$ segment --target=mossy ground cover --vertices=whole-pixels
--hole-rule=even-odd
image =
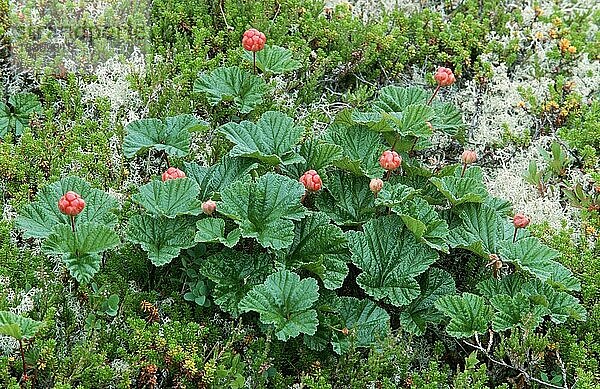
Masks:
[[[0,336],[0,387],[78,388],[263,387],[352,388],[526,387],[595,388],[600,385],[600,271],[600,217],[599,44],[600,9],[592,3],[518,5],[495,1],[434,4],[422,3],[373,15],[378,2],[332,5],[310,0],[258,1],[163,0],[153,1],[0,1],[1,100],[11,114],[18,111],[10,99],[30,92],[42,107],[28,115],[22,133],[9,125],[0,141],[0,169],[3,218],[0,224],[0,311],[9,311],[45,323],[32,339],[26,341],[23,354],[29,379],[25,381],[19,346],[13,338]],[[218,128],[229,122],[256,121],[267,111],[283,112],[303,128],[302,139],[320,137],[345,108],[366,112],[383,87],[393,85],[435,88],[434,72],[440,65],[453,69],[458,83],[441,91],[439,96],[461,108],[466,125],[459,136],[436,135],[427,146],[419,144],[409,156],[438,171],[457,161],[464,147],[476,150],[489,192],[512,201],[514,210],[526,212],[533,222],[529,232],[560,253],[557,260],[573,272],[582,285],[575,294],[587,312],[587,321],[568,320],[560,326],[548,320],[533,331],[518,326],[486,337],[481,349],[478,338],[456,339],[445,332],[443,320],[416,337],[393,317],[391,333],[366,347],[352,347],[340,356],[329,347],[315,352],[298,336],[283,343],[252,312],[236,317],[221,310],[209,292],[215,283],[198,273],[198,259],[206,255],[206,244],[184,249],[167,266],[155,267],[139,244],[126,243],[104,253],[99,270],[88,283],[78,284],[58,257],[44,254],[39,238],[25,238],[14,220],[46,185],[75,174],[118,201],[121,211],[113,230],[122,237],[139,206],[131,196],[164,170],[165,154],[153,150],[129,159],[122,154],[128,125],[136,120],[190,114],[204,123],[190,131],[190,154],[170,157],[169,164],[182,167],[191,162],[209,166],[228,154],[234,143]],[[267,88],[261,104],[243,114],[231,100],[214,103],[194,85],[199,77],[220,68],[237,66],[252,73],[252,63],[240,45],[243,32],[252,26],[266,33],[268,44],[288,48],[298,67],[282,74],[260,72]],[[493,270],[464,251],[442,262],[446,270],[462,275],[456,282],[462,292],[470,290]],[[346,283],[340,289],[344,294],[354,286]],[[251,251],[257,243],[243,242]],[[360,269],[349,269],[354,278]]]

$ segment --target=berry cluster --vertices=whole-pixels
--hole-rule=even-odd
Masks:
[[[242,41],[242,45],[246,50],[254,52],[261,51],[264,47],[266,42],[266,38],[265,34],[253,28],[246,31],[243,35]]]
[[[382,168],[388,171],[392,171],[400,167],[402,160],[400,156],[396,151],[390,150],[385,150],[379,159],[379,163]]]
[[[169,180],[180,178],[185,178],[186,176],[184,172],[174,167],[169,167],[162,175],[162,180],[163,182]]]
[[[59,199],[58,204],[59,211],[62,213],[73,217],[81,213],[84,208],[86,204],[85,202],[77,192],[69,191]]]
[[[320,177],[315,170],[309,170],[302,175],[299,180],[304,186],[308,191],[316,192],[322,188],[322,182]]]

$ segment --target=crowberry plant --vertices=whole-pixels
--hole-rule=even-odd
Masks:
[[[322,186],[322,182],[320,177],[315,170],[309,170],[302,175],[299,180],[304,186],[308,191],[315,192],[320,190]]]

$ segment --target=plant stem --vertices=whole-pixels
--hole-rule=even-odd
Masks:
[[[253,64],[254,74],[258,73],[257,72],[256,65],[256,53],[257,52],[253,51]]]
[[[29,378],[26,371],[27,369],[24,354],[23,343],[21,339],[19,339],[19,342],[20,352],[23,368],[23,381],[26,382],[30,379]]]
[[[513,243],[517,242],[516,241],[517,234],[518,230],[519,229],[515,227],[514,230],[513,239]]]
[[[463,177],[467,167],[467,164],[463,164],[463,165],[461,173],[461,177]]]
[[[71,215],[70,217],[71,221],[71,224],[72,232],[75,233],[75,216]]]
[[[441,86],[439,85],[438,85],[434,92],[427,103],[427,105],[430,105],[434,98],[437,94]]]

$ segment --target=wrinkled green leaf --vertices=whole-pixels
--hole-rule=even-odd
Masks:
[[[0,334],[10,336],[16,339],[16,340],[29,339],[33,338],[39,330],[44,326],[43,322],[30,319],[13,313],[8,311],[0,311]]]
[[[263,283],[266,278],[273,270],[272,264],[267,255],[262,254],[256,255],[249,255],[244,253],[231,250],[224,250],[216,254],[210,256],[204,261],[203,261],[199,270],[201,274],[216,283],[212,293],[215,303],[225,311],[237,317],[241,313],[237,306],[244,296],[255,286]]]
[[[263,101],[262,97],[266,89],[266,85],[264,80],[243,70],[235,66],[233,67],[219,67],[208,73],[202,73],[196,80],[193,87],[193,92],[200,92],[206,94],[210,104],[214,106],[223,101],[231,101],[239,111],[241,113],[247,113],[251,111]]]
[[[315,333],[318,325],[317,312],[311,308],[319,296],[317,283],[315,279],[309,278],[301,280],[298,275],[287,270],[281,270],[269,276],[263,284],[255,286],[248,293],[239,303],[239,309],[244,312],[254,311],[259,313],[261,322],[265,324],[272,324],[276,330],[275,334],[278,339],[284,341],[297,336],[302,333],[311,335]]]
[[[477,334],[482,334],[487,331],[489,322],[492,318],[493,312],[492,308],[486,304],[484,298],[470,293],[464,293],[461,295],[448,295],[440,297],[434,304],[436,308],[450,318],[450,321],[446,328],[447,333],[452,336],[458,338],[467,338]]]
[[[198,215],[201,211],[201,202],[196,199],[199,193],[198,183],[191,179],[186,177],[164,181],[155,180],[140,187],[138,193],[132,196],[133,200],[140,204],[150,213],[157,216],[164,216],[169,218],[173,218],[179,215]]]
[[[33,114],[42,112],[42,106],[37,96],[32,93],[19,93],[9,97],[8,101],[8,105],[0,101],[0,138],[4,137],[9,131],[14,131],[17,136],[22,135],[25,129],[29,127],[29,122]]]
[[[288,248],[292,243],[294,238],[294,225],[292,220],[300,220],[304,215],[305,209],[299,201],[305,192],[305,188],[297,181],[284,176],[268,173],[259,178],[256,182],[245,182],[237,181],[230,185],[221,192],[222,201],[218,203],[217,210],[222,214],[234,220],[240,227],[242,237],[256,238],[263,247],[270,247],[276,249]]]
[[[262,71],[266,73],[281,74],[296,70],[302,66],[299,61],[293,59],[291,51],[285,48],[273,45],[265,45],[264,49],[256,53],[256,66]],[[247,60],[253,63],[253,57],[252,52],[246,51],[244,55]]]
[[[371,301],[367,299],[361,300],[351,297],[342,297],[336,300],[336,309],[339,317],[338,330],[333,332],[332,343],[334,351],[339,354],[343,354],[350,350],[351,346],[358,347],[369,347],[373,345],[377,339],[385,338],[389,331],[389,323],[390,317],[384,309],[378,307]],[[344,329],[347,335],[342,332]]]
[[[129,123],[125,128],[126,134],[123,145],[123,152],[127,158],[131,158],[140,153],[152,148],[156,150],[163,151],[170,155],[178,157],[186,156],[190,150],[190,143],[191,139],[190,130],[201,124],[193,115],[186,114],[173,117],[168,117],[163,121],[159,119],[150,118],[137,120]]]
[[[140,244],[143,250],[147,252],[150,260],[155,266],[163,266],[179,255],[182,249],[189,248],[195,245],[194,237],[195,231],[193,222],[187,218],[181,217],[174,218],[156,217],[146,214],[141,215],[134,215],[129,221],[126,236],[127,240],[133,243]]]
[[[399,317],[400,321],[405,329],[412,334],[419,336],[424,334],[428,323],[439,323],[443,318],[440,314],[434,307],[434,303],[442,296],[454,294],[456,290],[454,280],[451,274],[443,270],[436,268],[431,268],[421,276],[419,281],[420,289],[420,294],[411,304],[404,308]]]
[[[336,289],[342,286],[343,281],[349,271],[346,262],[349,262],[349,252],[347,248],[345,235],[340,228],[329,223],[329,219],[324,213],[311,213],[296,225],[294,241],[288,250],[284,260],[287,268],[294,269],[303,267],[311,271],[320,277],[327,289]]]
[[[207,167],[201,166],[196,163],[186,163],[185,166],[187,176],[196,181],[200,189],[200,193],[199,198],[203,201],[213,198],[230,184],[237,181],[242,180],[249,179],[249,172],[257,167],[258,163],[246,158],[233,158],[226,156],[217,164]]]
[[[407,305],[419,295],[420,289],[415,277],[424,272],[437,260],[438,254],[433,250],[418,242],[412,233],[405,229],[399,217],[395,216],[389,216],[377,219],[372,219],[364,225],[362,232],[350,231],[347,234],[350,249],[352,253],[352,260],[362,271],[356,280],[366,293],[375,298],[383,300],[397,306]]]
[[[240,238],[240,232],[239,228],[232,230],[229,234],[225,235],[225,222],[223,219],[213,218],[205,218],[200,220],[196,223],[197,231],[195,238],[195,242],[201,242],[220,243],[230,248],[236,245]]]
[[[233,157],[242,156],[240,157],[255,158],[270,165],[287,164],[297,162],[301,158],[292,149],[302,136],[305,128],[295,125],[293,119],[280,112],[272,111],[268,111],[263,114],[256,124],[248,121],[243,121],[239,123],[230,122],[220,127],[219,131],[225,135],[235,145],[229,154]]]
[[[375,207],[374,196],[369,187],[369,179],[365,177],[361,177],[340,171],[334,171],[329,177],[326,188],[319,196],[316,203],[318,209],[328,215],[337,225],[356,225],[361,224],[369,220],[375,213]]]

